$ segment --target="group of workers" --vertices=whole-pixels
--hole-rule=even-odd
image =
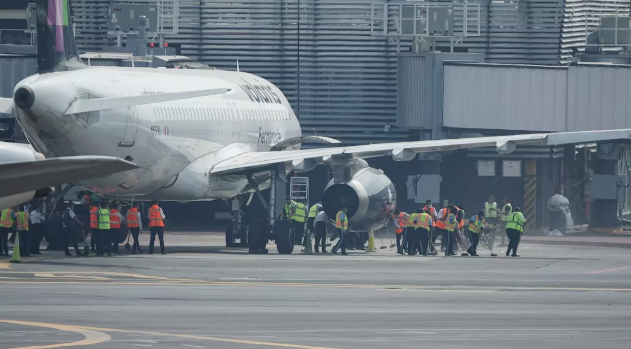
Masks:
[[[486,227],[495,230],[500,230],[504,228],[509,241],[508,245],[504,243],[505,234],[501,234],[503,242],[498,246],[507,246],[506,256],[518,257],[517,250],[524,229],[525,219],[519,208],[513,209],[508,197],[504,197],[504,205],[501,211],[497,209],[497,205],[492,194],[485,204],[485,209],[467,220],[463,205],[450,205],[437,211],[432,205],[431,200],[427,200],[425,206],[417,209],[415,213],[409,214],[396,210],[393,217],[395,227],[397,246],[397,253],[402,254],[407,251],[408,255],[423,254],[421,255],[438,254],[435,246],[437,238],[441,235],[441,246],[445,256],[453,256],[460,246],[468,247],[463,255],[478,256],[477,249],[481,235]]]
[[[119,204],[110,204],[106,201],[92,203],[88,194],[80,201],[90,206],[89,215],[89,231],[85,223],[74,212],[75,206],[73,202],[68,202],[61,216],[60,240],[66,256],[72,256],[68,247],[73,246],[77,257],[85,255],[78,248],[78,232],[82,232],[84,241],[89,232],[91,236],[91,252],[99,256],[119,254],[118,249],[119,244],[115,239],[114,234],[122,229],[123,217],[121,213]],[[0,255],[9,256],[9,241],[13,241],[13,236],[17,233],[19,237],[20,251],[21,255],[40,254],[40,245],[44,235],[45,216],[35,207],[29,213],[27,206],[3,209],[0,219]],[[156,235],[159,240],[161,253],[166,254],[164,244],[164,224],[165,216],[163,210],[158,206],[158,202],[154,201],[148,211],[150,233],[149,254],[153,254]],[[142,221],[138,203],[134,203],[132,207],[126,212],[127,227],[133,240],[132,254],[143,253],[139,243],[139,235],[142,230]],[[12,238],[8,238],[11,233]]]
[[[305,237],[305,231],[306,229],[314,233],[315,240],[314,251],[318,254],[322,249],[322,253],[326,253],[327,225],[329,219],[323,208],[322,203],[317,203],[308,208],[305,203],[294,201],[291,197],[287,197],[285,206],[280,216],[285,219],[291,220],[294,231],[294,238],[295,244],[305,246],[306,243],[311,243]],[[341,255],[347,255],[346,251],[349,238],[347,235],[348,231],[348,218],[346,214],[347,207],[342,207],[336,215],[335,225],[337,232],[336,236],[330,240],[339,239],[335,246],[330,250],[334,254],[341,250]]]
[[[44,224],[45,219],[36,206],[30,212],[27,206],[19,206],[14,208],[7,208],[2,210],[0,221],[0,255],[9,256],[9,242],[15,243],[17,235],[19,243],[19,247],[21,255],[28,256],[31,254],[41,254],[40,250],[40,243],[44,236]]]

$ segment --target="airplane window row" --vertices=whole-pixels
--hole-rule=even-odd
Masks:
[[[156,120],[196,120],[200,121],[205,120],[213,120],[224,121],[236,119],[241,120],[266,121],[274,121],[289,120],[291,117],[290,112],[286,110],[270,110],[248,109],[196,108],[162,107],[153,108],[153,118]]]

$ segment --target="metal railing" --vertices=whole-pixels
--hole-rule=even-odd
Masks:
[[[34,46],[36,43],[36,32],[28,32],[22,29],[0,29],[0,44],[9,45],[25,45]]]

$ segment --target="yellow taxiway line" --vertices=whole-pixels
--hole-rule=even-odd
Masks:
[[[86,346],[101,343],[110,340],[110,336],[102,332],[77,326],[57,324],[25,321],[7,320],[0,319],[0,323],[5,323],[28,326],[48,328],[56,329],[61,331],[78,333],[84,336],[84,339],[76,342],[59,343],[53,344],[21,347],[7,348],[5,349],[47,349],[67,347],[78,346]]]

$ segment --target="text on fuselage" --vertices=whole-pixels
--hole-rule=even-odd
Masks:
[[[250,100],[258,103],[277,104],[282,104],[282,101],[279,97],[273,90],[271,86],[263,85],[255,85],[251,84],[244,80],[245,84],[238,85],[246,94],[250,99]]]

